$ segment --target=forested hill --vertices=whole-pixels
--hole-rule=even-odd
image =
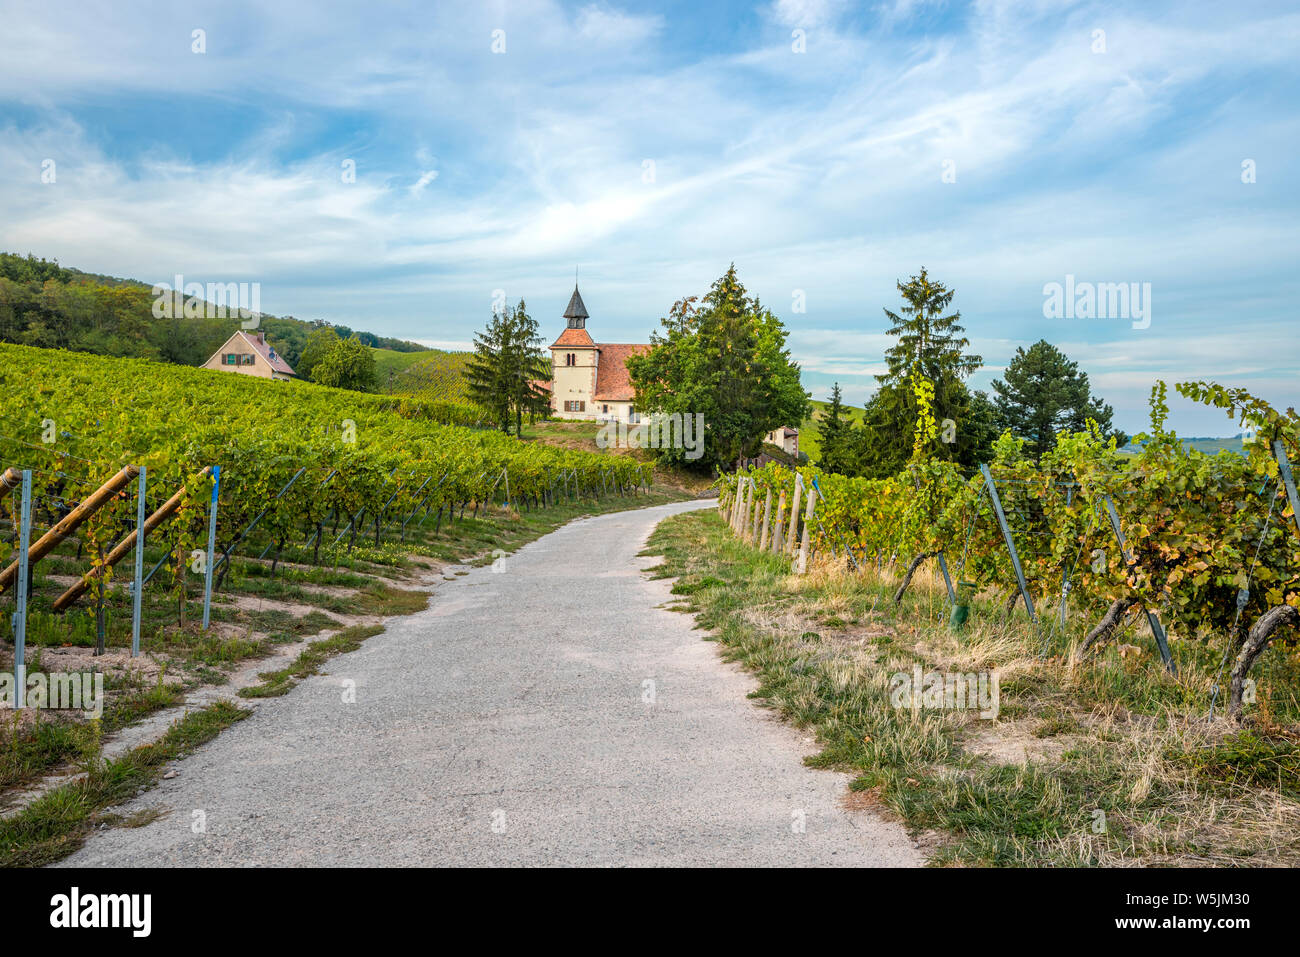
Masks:
[[[179,316],[155,317],[152,285],[135,280],[98,275],[60,266],[57,262],[0,252],[0,341],[113,356],[135,356],[193,366],[203,363],[241,325],[240,318],[186,318]],[[324,323],[264,315],[259,328],[289,364],[295,367],[310,332]],[[401,352],[425,352],[424,346],[335,325],[335,329],[343,339],[355,334],[367,346]]]

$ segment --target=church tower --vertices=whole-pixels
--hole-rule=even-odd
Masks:
[[[563,315],[568,321],[567,329],[585,329],[585,323],[589,316],[579,292],[576,282],[575,287],[568,305]]]
[[[575,288],[564,314],[567,326],[551,347],[553,375],[552,388],[552,411],[561,418],[596,419],[595,391],[600,350],[584,327],[589,316],[575,281]]]

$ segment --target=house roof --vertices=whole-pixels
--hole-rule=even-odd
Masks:
[[[275,371],[290,375],[294,375],[294,370],[284,360],[264,339],[256,335],[251,335],[241,330],[235,334],[240,337],[258,354],[270,364]]]
[[[530,385],[540,390],[549,392],[553,390],[553,382],[549,380],[532,379],[528,381]]]
[[[563,347],[578,348],[596,348],[596,344],[585,329],[566,328],[553,344],[551,348]]]
[[[563,314],[564,318],[580,318],[584,319],[589,318],[589,315],[578,290],[577,284],[575,282],[575,288],[565,312]]]
[[[599,351],[595,393],[593,397],[594,401],[628,401],[633,399],[635,394],[625,362],[633,356],[648,352],[651,348],[651,344],[629,344],[603,343],[596,346]]]

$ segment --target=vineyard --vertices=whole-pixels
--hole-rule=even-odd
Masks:
[[[1300,527],[1290,465],[1300,454],[1300,421],[1292,409],[1282,414],[1247,393],[1207,383],[1185,383],[1177,391],[1254,423],[1258,434],[1243,456],[1224,451],[1212,456],[1185,447],[1165,425],[1168,410],[1163,383],[1152,391],[1150,429],[1138,454],[1123,454],[1093,431],[1060,435],[1057,446],[1036,463],[1023,455],[1023,442],[1004,434],[990,463],[972,477],[926,454],[936,438],[933,419],[922,418],[911,464],[899,475],[883,480],[848,478],[805,467],[796,472],[774,464],[721,478],[721,508],[732,516],[732,526],[758,546],[790,552],[803,545],[800,567],[811,552],[852,572],[897,568],[901,580],[894,601],[901,599],[918,568],[930,560],[938,567],[953,605],[965,594],[1002,594],[1008,614],[1021,601],[1047,656],[1072,649],[1077,661],[1093,655],[1132,621],[1148,627],[1167,669],[1175,670],[1179,643],[1204,642],[1223,654],[1218,673],[1231,675],[1226,688],[1216,679],[1209,704],[1239,715],[1253,665],[1274,638],[1294,641],[1300,618]],[[1088,626],[1082,640],[1068,641],[1065,624],[1078,618]],[[798,535],[799,495],[806,504],[804,530]]]
[[[0,543],[0,592],[23,593],[19,564],[25,556],[30,566],[68,541],[85,571],[53,601],[51,612],[64,613],[84,596],[101,607],[109,593],[119,598],[137,577],[150,589],[174,594],[179,625],[196,596],[220,588],[237,555],[321,564],[362,546],[378,550],[436,532],[455,517],[492,505],[516,511],[544,509],[560,500],[632,494],[650,483],[650,467],[632,460],[520,442],[496,432],[463,427],[478,422],[479,411],[461,403],[400,396],[370,396],[295,382],[282,383],[132,359],[110,359],[3,344],[0,348],[0,383],[6,399],[0,414],[0,469],[6,532]],[[139,527],[146,531],[144,573],[130,571]]]
[[[414,396],[421,400],[437,402],[468,403],[469,399],[465,370],[472,353],[433,351],[414,354],[419,357],[394,374],[390,391]]]

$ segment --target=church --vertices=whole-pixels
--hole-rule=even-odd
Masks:
[[[559,418],[568,419],[623,422],[633,426],[641,421],[634,404],[635,392],[626,365],[627,359],[651,350],[651,344],[601,343],[594,342],[585,327],[589,315],[576,284],[564,315],[568,325],[551,346],[553,376],[552,381],[535,383],[542,389],[550,392],[552,413]],[[797,459],[799,454],[797,428],[778,428],[765,436],[763,440]]]
[[[568,325],[551,347],[553,378],[549,384],[542,383],[543,388],[550,386],[552,411],[558,418],[603,421],[610,420],[634,424],[640,420],[634,406],[635,393],[626,365],[627,358],[650,350],[651,344],[596,343],[586,330],[588,314],[576,284],[564,316]]]

